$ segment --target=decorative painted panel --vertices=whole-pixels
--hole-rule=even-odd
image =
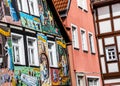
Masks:
[[[41,31],[41,26],[39,18],[33,16],[22,12],[20,12],[20,14],[22,25],[23,26],[34,30]]]
[[[2,57],[0,57],[0,61],[1,59],[0,64],[0,86],[6,86],[10,85],[12,80],[14,67],[13,63],[12,48],[12,44],[10,35],[10,31],[9,28],[1,27],[0,28],[1,31],[0,32],[2,31],[2,34],[0,33],[3,39],[2,40],[3,44],[2,45],[5,52],[4,53]]]
[[[14,74],[15,76],[14,75],[16,82],[11,82],[14,83],[14,86],[40,86],[40,69],[39,68],[31,67],[19,66],[15,66]]]
[[[0,5],[1,3],[0,8],[0,15],[1,13],[0,17],[0,21],[1,21],[13,24],[20,25],[21,25],[20,22],[20,17],[18,9],[16,0],[1,0],[1,1]]]
[[[60,31],[58,26],[57,25],[54,19],[54,17],[48,5],[47,4],[46,0],[41,0],[40,2],[39,0],[39,5],[40,17],[41,27],[43,32],[51,34],[59,34],[60,36]]]
[[[40,74],[41,78],[40,76],[41,84],[41,86],[50,86],[51,85],[50,78],[50,73],[49,69],[50,71],[49,66],[48,50],[47,52],[48,49],[47,42],[47,37],[43,34],[37,34],[38,42],[39,58],[40,68]]]

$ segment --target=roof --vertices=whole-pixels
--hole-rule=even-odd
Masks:
[[[58,12],[62,11],[66,9],[68,4],[68,0],[53,0],[53,2]]]
[[[67,11],[69,10],[70,2],[72,0],[52,0],[54,5],[56,9],[59,13],[61,17],[63,17],[67,16]]]

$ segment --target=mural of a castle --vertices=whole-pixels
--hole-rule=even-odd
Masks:
[[[55,20],[53,14],[49,5],[48,5],[46,0],[0,0],[0,86],[47,86],[58,85],[60,86],[65,85],[67,86],[71,85],[70,80],[69,66],[67,50],[65,39],[61,34],[60,28],[58,24]]]

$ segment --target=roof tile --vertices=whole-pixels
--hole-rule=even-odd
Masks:
[[[52,0],[54,4],[56,9],[58,10],[56,11],[60,11],[58,12],[65,10],[66,9],[68,4],[68,0]]]

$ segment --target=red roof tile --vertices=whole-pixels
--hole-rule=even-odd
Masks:
[[[69,0],[52,0],[54,4],[56,9],[57,9],[58,12],[63,11],[67,9],[68,1]]]

